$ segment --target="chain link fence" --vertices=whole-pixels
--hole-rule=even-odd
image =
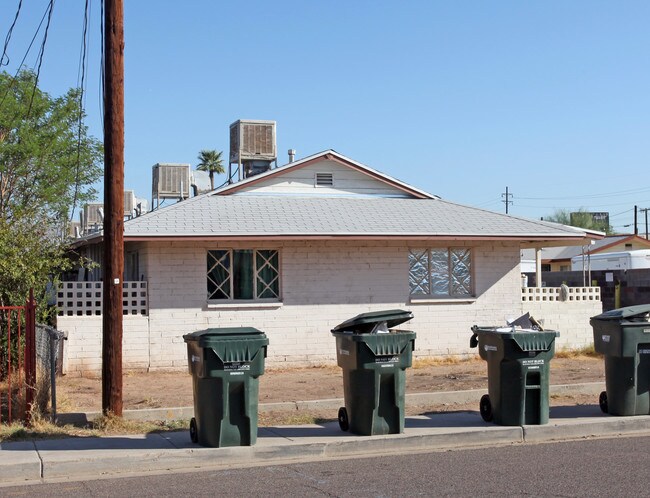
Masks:
[[[45,413],[50,403],[50,413],[52,422],[56,422],[56,375],[60,368],[62,349],[62,342],[65,338],[65,334],[50,326],[37,324],[36,327],[36,355],[37,371],[36,404],[41,413]]]

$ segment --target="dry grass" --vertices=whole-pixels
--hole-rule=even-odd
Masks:
[[[412,368],[417,370],[418,369],[447,365],[455,365],[479,361],[480,357],[476,355],[467,356],[453,355],[451,356],[447,356],[424,358],[418,358],[413,360]]]
[[[113,435],[141,434],[188,429],[190,424],[187,420],[165,421],[134,421],[112,416],[105,416],[90,422],[86,427],[78,427],[71,425],[57,425],[36,414],[32,427],[26,427],[18,423],[7,425],[0,425],[0,442],[7,441],[20,441],[40,439],[52,439],[70,437],[97,437]]]
[[[340,367],[335,364],[319,364],[305,367],[287,366],[275,365],[271,364],[266,366],[265,369],[266,373],[272,374],[275,373],[281,374],[282,373],[294,373],[302,371],[310,371],[317,370],[327,372],[336,372],[340,371]]]
[[[593,344],[581,348],[573,349],[566,349],[556,350],[555,355],[556,358],[560,358],[575,359],[582,357],[596,358],[602,356],[596,352]]]

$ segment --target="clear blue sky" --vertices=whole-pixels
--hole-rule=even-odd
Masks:
[[[125,187],[151,200],[151,166],[158,162],[186,162],[195,166],[199,149],[210,148],[227,151],[229,124],[240,118],[277,120],[279,164],[285,164],[287,148],[296,148],[298,158],[330,148],[392,176],[451,201],[503,212],[502,194],[507,186],[513,195],[510,214],[534,218],[552,214],[556,209],[609,211],[611,224],[623,232],[633,221],[633,206],[650,207],[650,1],[527,1],[386,1],[252,0],[245,2],[197,1],[130,1],[125,1],[125,119],[126,141]],[[84,0],[58,0],[54,9],[41,71],[41,87],[55,96],[78,84]],[[101,138],[99,0],[92,0],[86,110],[91,133]],[[9,46],[10,64],[2,68],[14,73],[49,1],[25,0]],[[4,40],[19,0],[3,0],[0,9],[0,43]],[[43,29],[25,63],[34,68]]]

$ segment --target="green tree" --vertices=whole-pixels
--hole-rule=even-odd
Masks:
[[[44,299],[46,284],[68,266],[66,237],[68,220],[75,207],[94,198],[96,193],[92,186],[102,175],[102,143],[88,135],[86,126],[79,127],[80,107],[79,90],[71,89],[61,97],[52,97],[35,86],[35,75],[29,71],[23,71],[15,78],[5,72],[0,73],[0,305],[23,303],[31,286],[40,299]],[[46,308],[41,307],[39,312],[44,313]]]
[[[210,150],[204,150],[206,149],[200,151],[198,158],[199,162],[196,170],[209,172],[209,176],[211,184],[211,189],[214,190],[214,174],[221,174],[225,173],[222,156],[222,151]]]
[[[567,210],[562,209],[556,210],[554,214],[543,218],[543,220],[587,229],[605,232],[608,235],[613,233],[613,228],[604,221],[598,220],[594,220],[592,213],[581,208],[576,212],[570,212]]]

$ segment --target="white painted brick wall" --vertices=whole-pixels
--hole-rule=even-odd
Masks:
[[[329,331],[339,323],[361,312],[397,308],[410,309],[416,317],[402,327],[417,331],[415,356],[476,354],[469,347],[470,329],[473,324],[488,326],[505,324],[505,318],[516,317],[527,311],[539,319],[544,319],[546,327],[561,330],[560,347],[581,346],[591,342],[591,329],[587,318],[599,313],[600,302],[522,304],[518,244],[497,243],[474,246],[473,275],[477,296],[472,303],[416,303],[409,300],[408,275],[408,245],[400,242],[354,242],[321,241],[317,242],[288,242],[281,244],[256,244],[256,248],[280,249],[282,282],[282,306],[267,308],[207,309],[206,258],[207,250],[221,247],[212,243],[174,244],[167,242],[141,245],[141,271],[148,280],[150,317],[127,316],[124,323],[124,368],[187,369],[184,334],[210,327],[253,326],[265,332],[269,338],[267,365],[292,364],[314,364],[335,361],[334,340]],[[101,317],[59,317],[59,329],[68,331],[65,360],[67,372],[101,371]],[[235,243],[220,246],[231,248],[251,248],[249,244]]]

